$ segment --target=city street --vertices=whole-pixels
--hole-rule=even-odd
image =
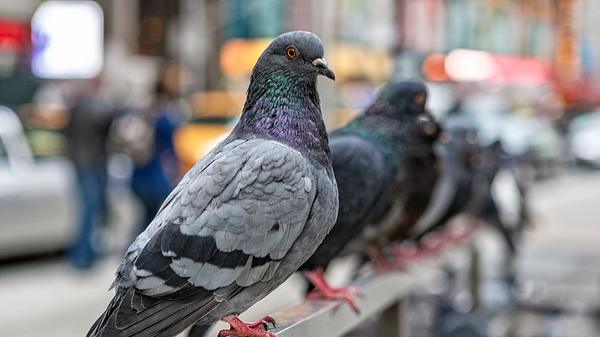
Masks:
[[[561,177],[538,186],[531,195],[535,219],[535,228],[527,237],[524,251],[518,262],[518,272],[520,284],[520,297],[524,307],[533,309],[520,311],[514,327],[517,336],[580,337],[598,337],[598,322],[597,315],[600,304],[600,233],[598,229],[600,212],[600,174],[585,172],[574,175]]]
[[[150,311],[145,300],[107,311],[115,320],[99,320],[94,335],[174,335],[198,318],[209,320],[249,307],[240,318],[251,322],[273,313],[279,337],[382,337],[600,337],[600,0],[375,0],[303,1],[281,0],[84,0],[78,1],[0,0],[0,337],[83,337],[115,296],[110,287],[127,248],[140,232],[142,241],[131,249],[137,253],[135,286],[158,299]],[[307,279],[299,272],[280,282],[299,266],[326,269],[330,289],[308,274],[323,296],[344,302],[306,301]],[[206,288],[218,290],[215,308],[198,298]],[[212,337],[228,325],[217,321],[205,336]],[[253,335],[234,322],[228,334]],[[361,294],[353,304],[346,286],[356,287]],[[179,303],[183,297],[202,308]]]
[[[591,307],[599,305],[600,267],[600,231],[596,228],[598,224],[600,193],[600,173],[584,172],[556,177],[536,185],[532,191],[531,198],[536,226],[527,234],[523,258],[519,262],[520,278],[533,284],[532,289],[538,289],[540,284],[545,284],[548,289],[563,289],[554,296],[561,296],[562,305],[576,307]],[[76,271],[58,260],[30,261],[18,265],[0,266],[0,297],[1,301],[0,316],[0,336],[13,337],[30,337],[34,336],[59,337],[83,336],[87,329],[109,301],[111,293],[107,291],[118,261],[115,256],[88,272]],[[300,300],[301,278],[295,277],[258,305],[245,317],[256,317]],[[576,333],[564,333],[574,327],[572,321],[561,328],[564,336],[585,336],[586,326],[577,322]],[[524,336],[532,336],[541,331],[532,331]]]

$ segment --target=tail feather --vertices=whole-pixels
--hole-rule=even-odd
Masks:
[[[218,304],[212,296],[202,296],[186,301],[173,301],[161,299],[155,299],[138,293],[134,287],[124,291],[119,290],[105,311],[92,326],[86,337],[166,337],[175,335],[194,323],[213,309]]]
[[[117,292],[107,307],[107,308],[98,319],[94,322],[92,326],[86,335],[86,337],[94,337],[99,336],[99,334],[103,328],[107,323],[109,319],[116,312],[114,311],[118,309],[123,298],[123,293]]]

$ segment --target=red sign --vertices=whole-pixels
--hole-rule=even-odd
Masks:
[[[30,27],[28,22],[21,22],[0,18],[0,50],[6,50],[14,52],[27,52],[30,48],[31,44],[30,31]]]
[[[531,57],[522,57],[503,55],[491,55],[496,67],[496,71],[492,80],[503,83],[514,83],[534,85],[549,83],[553,81],[553,74],[550,60]]]

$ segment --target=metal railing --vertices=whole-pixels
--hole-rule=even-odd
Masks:
[[[441,266],[453,259],[464,261],[468,258],[469,291],[476,306],[478,300],[480,276],[479,253],[473,239],[467,244],[453,247],[443,252],[440,256],[416,262],[403,271],[374,274],[365,278],[361,279],[350,285],[359,289],[363,294],[357,298],[361,313],[354,313],[346,303],[320,300],[307,300],[303,302],[283,309],[271,315],[277,323],[276,332],[277,336],[286,337],[318,337],[322,336],[333,337],[342,336],[356,328],[368,320],[378,316],[375,331],[375,335],[379,337],[408,337],[407,311],[407,296],[426,285],[430,285],[442,279],[443,275]]]

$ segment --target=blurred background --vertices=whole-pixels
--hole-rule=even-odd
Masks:
[[[327,60],[336,74],[337,82],[319,82],[324,117],[330,130],[342,125],[369,104],[378,88],[392,79],[423,79],[429,87],[428,108],[442,121],[456,114],[475,132],[480,146],[498,143],[515,162],[531,206],[533,226],[525,233],[517,264],[518,293],[527,304],[488,318],[501,317],[492,332],[494,336],[597,336],[600,301],[600,209],[600,56],[600,2],[593,0],[249,0],[122,0],[74,1],[0,0],[0,299],[0,336],[82,336],[109,300],[108,287],[121,254],[136,235],[143,230],[178,179],[228,133],[241,112],[250,72],[258,56],[274,36],[289,30],[309,30],[318,34],[325,44]],[[483,254],[490,286],[483,287],[483,304],[499,313],[504,293],[493,286],[495,265],[503,251],[492,237]],[[259,311],[265,313],[302,298],[293,285],[279,290],[289,295],[265,301]]]

